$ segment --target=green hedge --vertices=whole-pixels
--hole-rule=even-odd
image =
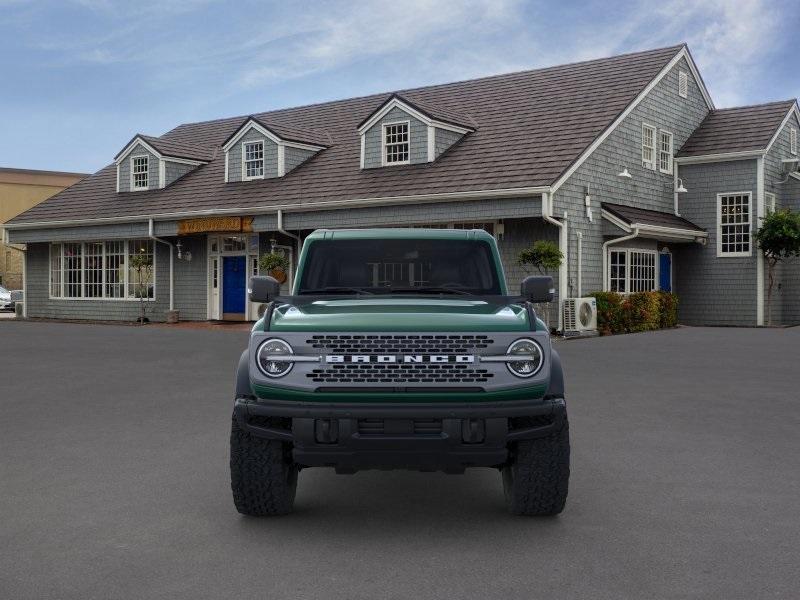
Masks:
[[[595,292],[589,295],[596,298],[598,313],[598,331],[603,335],[644,331],[673,327],[677,325],[677,314],[678,298],[674,293],[655,291],[633,293],[626,296],[613,292]]]

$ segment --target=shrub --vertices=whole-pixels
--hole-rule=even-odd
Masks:
[[[657,292],[637,292],[629,295],[626,302],[623,306],[628,312],[628,331],[635,332],[653,330],[660,328],[660,299]]]
[[[591,294],[596,300],[598,316],[598,329],[601,335],[607,335],[623,332],[622,313],[623,296],[614,292],[596,292]]]
[[[675,293],[660,291],[662,292],[658,292],[660,303],[660,328],[669,328],[676,327],[678,320],[677,316],[678,302],[678,297]]]
[[[535,267],[541,274],[558,269],[562,263],[563,255],[558,246],[555,242],[547,240],[538,240],[534,242],[530,248],[523,249],[518,256],[518,263],[523,266],[529,265]]]
[[[670,292],[638,292],[626,296],[613,292],[595,292],[589,295],[597,300],[598,322],[598,330],[601,335],[646,331],[669,327],[674,327],[677,323],[677,296]]]

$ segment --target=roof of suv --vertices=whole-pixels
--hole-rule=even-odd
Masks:
[[[481,240],[494,242],[494,237],[483,229],[466,230],[452,229],[398,228],[375,228],[373,229],[339,229],[335,230],[321,229],[316,230],[305,239],[312,241],[317,240],[323,240],[392,239],[407,239],[470,240]]]

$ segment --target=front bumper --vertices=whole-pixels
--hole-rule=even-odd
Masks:
[[[405,468],[423,470],[458,472],[472,466],[500,466],[508,460],[509,442],[546,436],[560,428],[566,416],[566,406],[563,398],[476,403],[327,403],[304,403],[239,397],[235,402],[234,412],[238,425],[253,435],[292,443],[294,461],[303,466],[333,466],[339,473],[374,468]]]

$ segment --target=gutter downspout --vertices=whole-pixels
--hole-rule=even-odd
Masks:
[[[287,231],[283,227],[283,210],[278,208],[277,213],[277,231],[282,234],[296,241],[296,250],[294,260],[295,267],[299,259],[301,248],[301,239],[299,235],[293,234]]]
[[[564,212],[564,221],[559,221],[551,216],[553,211],[553,198],[552,193],[542,193],[542,217],[545,221],[554,225],[559,228],[559,248],[563,255],[562,265],[559,268],[559,286],[558,309],[558,330],[563,332],[563,318],[562,303],[565,299],[567,295],[568,263],[568,245],[566,219],[567,219],[567,211]]]
[[[674,162],[673,163],[673,170],[674,174],[673,181],[674,208],[674,214],[679,217],[681,216],[679,210],[679,195],[677,191],[678,187],[678,181],[679,179],[678,174],[679,164]]]
[[[576,297],[582,297],[582,253],[583,233],[579,231],[576,235],[577,235],[577,290]]]
[[[154,222],[151,217],[148,222],[148,237],[156,242],[159,242],[168,246],[170,250],[169,251],[169,310],[174,312],[174,248],[173,244],[163,239],[159,238],[154,235]]]
[[[609,291],[610,286],[608,274],[608,253],[607,249],[612,245],[618,244],[639,237],[639,228],[635,226],[631,234],[622,237],[609,240],[603,243],[602,250],[603,290],[605,291]]]

